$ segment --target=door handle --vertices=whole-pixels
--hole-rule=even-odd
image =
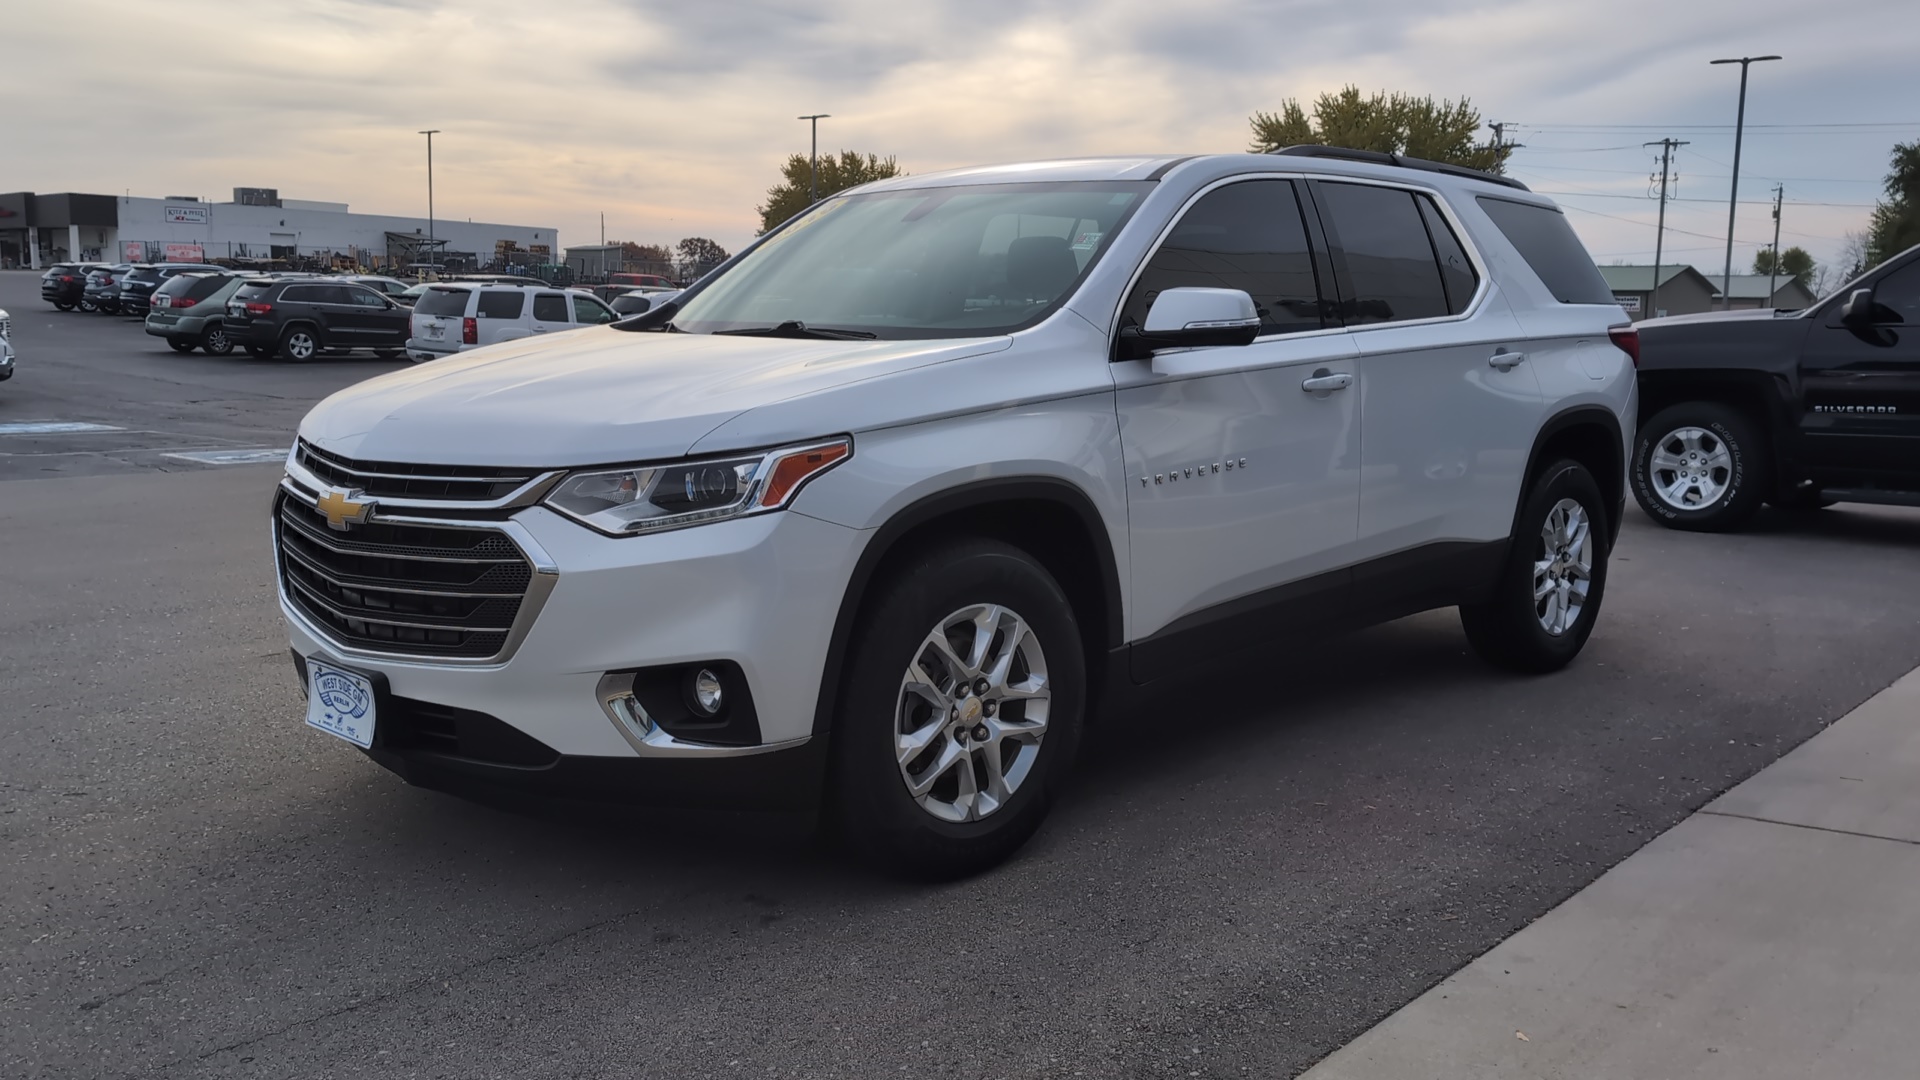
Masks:
[[[1527,359],[1527,354],[1522,352],[1510,352],[1500,347],[1488,362],[1491,367],[1504,372],[1509,371]]]
[[[1314,375],[1304,380],[1301,385],[1303,392],[1320,393],[1342,390],[1352,385],[1353,377],[1350,373],[1333,373],[1323,368],[1316,371]]]

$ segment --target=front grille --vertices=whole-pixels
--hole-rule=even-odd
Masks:
[[[335,486],[360,490],[373,497],[485,502],[507,497],[540,474],[534,470],[471,466],[420,465],[356,460],[321,450],[302,439],[296,450],[296,461],[321,481]]]
[[[322,514],[298,499],[282,494],[277,507],[279,572],[288,601],[343,645],[374,652],[454,658],[488,658],[503,652],[532,578],[532,567],[518,547],[499,530],[384,523],[361,524],[344,533],[330,528]]]

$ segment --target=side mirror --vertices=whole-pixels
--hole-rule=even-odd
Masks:
[[[1155,297],[1142,327],[1123,327],[1119,335],[1119,360],[1147,359],[1159,350],[1248,345],[1259,335],[1260,319],[1252,298],[1245,291],[1219,288],[1183,287],[1164,290]]]
[[[1872,289],[1855,289],[1848,296],[1841,308],[1841,320],[1844,325],[1859,327],[1871,325],[1874,321],[1873,314],[1874,306]]]

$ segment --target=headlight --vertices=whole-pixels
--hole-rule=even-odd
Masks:
[[[635,535],[783,508],[806,482],[850,456],[851,439],[841,439],[761,453],[575,473],[566,477],[544,500],[546,505],[590,527],[612,535]]]

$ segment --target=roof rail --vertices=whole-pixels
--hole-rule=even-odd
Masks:
[[[1509,177],[1454,164],[1360,149],[1307,144],[1279,148],[1269,152],[1276,155],[1339,159],[1414,169],[1479,180],[1525,191],[1530,190],[1524,183]]]

